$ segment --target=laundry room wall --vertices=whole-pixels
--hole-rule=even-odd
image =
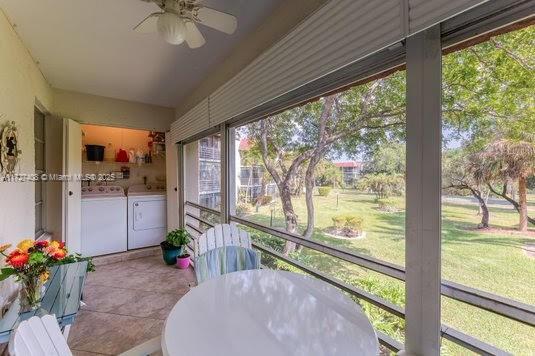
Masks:
[[[52,111],[53,97],[52,90],[31,56],[2,11],[0,9],[0,131],[8,121],[15,121],[19,136],[19,146],[22,151],[21,159],[17,169],[17,173],[34,173],[35,164],[34,141],[34,108],[37,104],[42,111]],[[6,182],[0,180],[0,243],[9,243],[14,244],[24,238],[29,238],[33,239],[35,227],[35,195],[34,190],[36,185],[32,182]],[[9,280],[0,283],[0,307],[6,296],[12,293],[13,283]]]
[[[107,174],[121,170],[121,167],[127,167],[131,170],[129,179],[120,179],[113,182],[108,182],[108,185],[118,185],[127,188],[132,185],[144,183],[144,177],[147,177],[147,182],[152,183],[165,183],[166,167],[165,156],[161,155],[152,157],[152,163],[144,163],[140,165],[136,164],[115,162],[114,160],[116,153],[119,149],[123,149],[127,151],[132,150],[136,151],[140,149],[145,153],[148,152],[149,131],[91,125],[82,125],[83,137],[83,145],[92,144],[105,146],[105,160],[101,162],[87,161],[85,150],[83,153],[82,162],[82,174]]]
[[[106,125],[111,126],[150,130],[165,131],[169,129],[171,124],[175,119],[174,112],[174,108],[164,107],[142,103],[123,100],[54,88],[54,106],[55,112],[58,116],[70,118],[84,124]]]

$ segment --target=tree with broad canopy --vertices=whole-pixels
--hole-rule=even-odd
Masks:
[[[291,183],[299,172],[304,172],[305,191],[307,214],[303,237],[311,238],[314,230],[315,214],[313,195],[316,169],[322,159],[344,155],[351,157],[368,154],[391,142],[404,143],[406,115],[405,88],[405,72],[400,70],[378,79],[355,86],[343,92],[333,94],[258,121],[243,127],[239,133],[250,138],[260,153],[263,164],[278,188],[287,232],[298,233],[298,219],[293,205]],[[496,36],[487,41],[444,56],[443,61],[443,122],[448,136],[444,138],[444,145],[453,140],[461,141],[467,154],[482,150],[499,131],[508,139],[535,130],[535,82],[534,78],[535,58],[535,28],[531,26],[517,31]],[[287,242],[283,252],[287,254],[295,249],[295,243]]]

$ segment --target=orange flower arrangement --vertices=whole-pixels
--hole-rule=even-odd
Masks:
[[[29,239],[24,239],[17,246],[17,248],[7,255],[4,253],[12,246],[8,244],[0,245],[0,253],[6,257],[6,264],[18,271],[25,271],[29,269],[38,269],[43,267],[48,267],[58,261],[60,261],[67,256],[67,250],[64,243],[55,241],[50,242],[46,241],[36,241]],[[0,280],[7,278],[10,274],[15,274],[15,272],[5,268],[1,270]]]
[[[16,269],[22,269],[29,261],[29,254],[20,250],[17,249],[12,252],[7,256],[6,263]]]
[[[13,251],[8,254],[5,252],[12,246],[8,244],[0,245],[0,254],[4,256],[7,267],[0,269],[0,281],[1,281],[13,275],[24,286],[20,293],[25,297],[21,301],[21,306],[28,306],[29,310],[39,303],[41,286],[49,277],[49,273],[48,268],[63,261],[67,261],[75,262],[80,256],[69,256],[65,244],[55,241],[50,242],[46,241],[35,241],[31,239],[26,239],[21,241]]]

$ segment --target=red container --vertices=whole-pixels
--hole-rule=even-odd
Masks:
[[[128,153],[125,150],[121,149],[120,149],[117,154],[116,158],[116,162],[121,162],[128,163],[129,161]]]

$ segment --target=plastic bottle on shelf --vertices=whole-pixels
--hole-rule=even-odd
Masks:
[[[135,158],[136,160],[135,153],[134,149],[130,149],[128,153],[129,159],[129,163],[135,163]]]
[[[112,143],[108,143],[105,149],[104,154],[104,161],[114,161],[115,159],[115,151]]]
[[[144,162],[144,154],[142,150],[140,149],[138,149],[136,153],[136,162],[138,165],[142,165]]]

